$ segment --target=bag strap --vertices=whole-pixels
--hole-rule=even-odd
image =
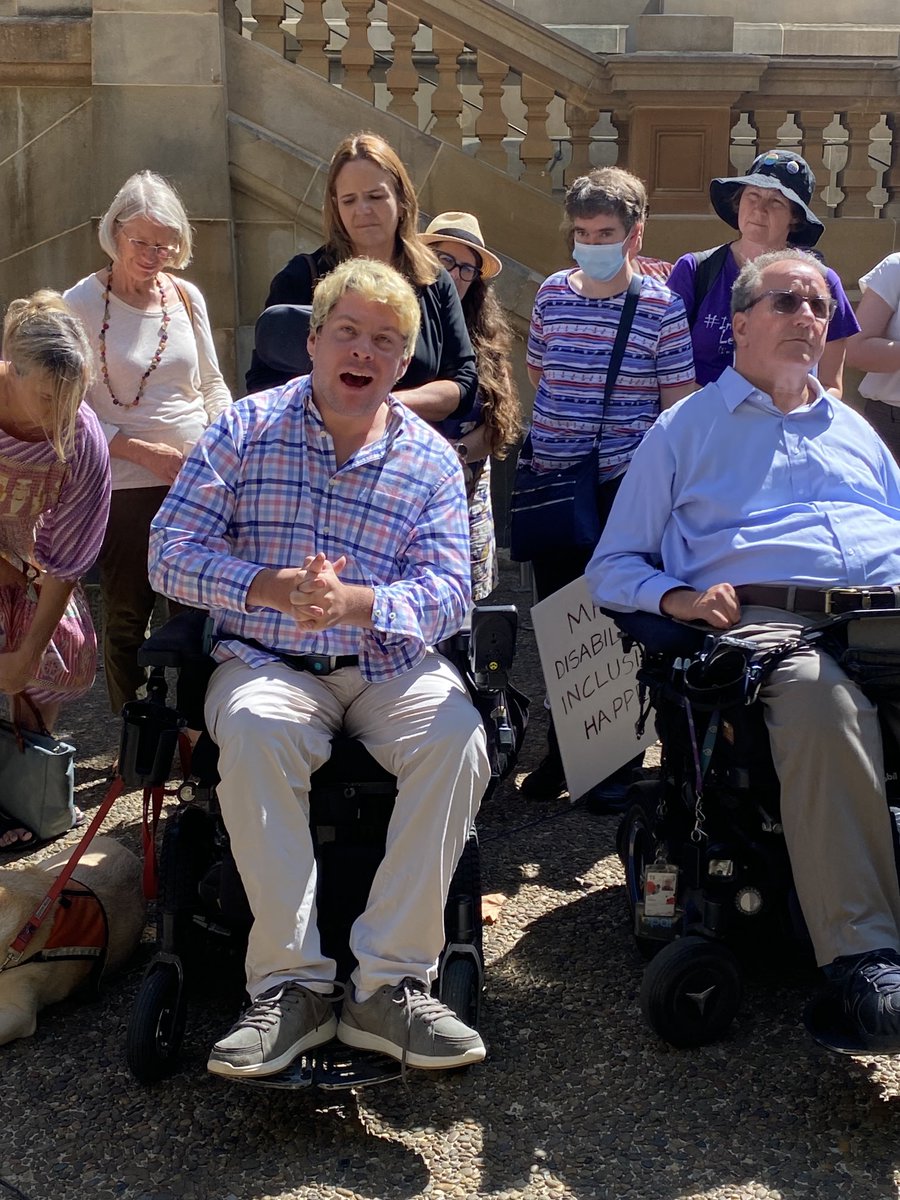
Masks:
[[[691,310],[687,315],[689,327],[693,327],[699,312],[700,306],[724,267],[730,252],[731,243],[726,243],[716,247],[692,254],[695,264],[694,287]]]
[[[40,711],[32,699],[25,691],[14,694],[13,701],[22,700],[31,711],[38,724],[38,732],[44,736],[48,737],[52,736],[44,723],[43,717]],[[17,723],[14,719],[12,723],[18,736],[19,732],[18,721]]]
[[[186,310],[193,331],[194,328],[194,313],[193,306],[186,288],[176,279],[172,276],[168,277],[182,302]]]
[[[601,443],[607,408],[619,374],[638,301],[640,296],[644,276],[634,273],[629,283],[606,375],[600,429],[595,440],[595,448],[599,448]]]

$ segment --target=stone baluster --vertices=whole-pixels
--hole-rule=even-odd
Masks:
[[[298,60],[300,65],[318,74],[325,79],[329,79],[329,60],[325,50],[331,35],[330,28],[324,18],[323,11],[325,0],[304,0],[302,16],[297,26],[297,38],[300,48]]]
[[[547,166],[554,153],[554,147],[547,133],[548,107],[555,94],[553,89],[523,74],[521,81],[521,97],[526,110],[526,133],[520,148],[520,157],[524,168],[521,180],[536,188],[547,191],[551,190],[551,179]]]
[[[432,28],[432,48],[437,60],[436,66],[438,81],[431,98],[432,113],[435,119],[429,133],[455,146],[462,146],[462,134],[459,118],[464,104],[459,87],[459,74],[458,61],[466,43],[436,28]]]
[[[876,121],[872,114],[864,111],[843,113],[842,121],[849,133],[847,162],[840,176],[840,185],[845,197],[838,211],[841,217],[874,216],[873,207],[868,195],[875,184],[875,177],[869,162],[870,132]]]
[[[800,125],[803,131],[803,156],[816,176],[816,187],[810,205],[814,212],[821,217],[828,216],[830,211],[822,198],[822,194],[831,182],[831,173],[825,162],[825,130],[834,120],[833,110],[804,110],[798,115]]]
[[[243,17],[234,0],[225,0],[222,11],[223,21],[224,27],[238,33],[242,33],[243,23]]]
[[[778,131],[784,124],[788,114],[783,110],[757,109],[752,116],[757,132],[757,155],[779,147]]]
[[[414,39],[419,27],[419,18],[388,2],[387,9],[387,24],[393,40],[393,65],[386,71],[385,80],[390,97],[388,112],[419,127],[418,107],[415,99],[419,84],[418,73],[413,59]]]
[[[571,158],[565,172],[565,184],[570,184],[577,178],[591,170],[590,150],[591,144],[591,130],[597,120],[597,111],[584,108],[566,100],[565,109],[565,119],[570,132]]]
[[[342,49],[341,60],[344,71],[343,89],[370,103],[374,103],[374,86],[370,78],[370,70],[374,63],[374,53],[368,37],[369,16],[376,0],[343,0],[347,20],[348,38]]]
[[[623,109],[614,109],[610,114],[610,122],[617,134],[616,142],[617,154],[614,165],[625,168],[629,167],[630,157],[631,115],[629,110]]]
[[[503,143],[508,131],[508,121],[502,105],[503,87],[509,72],[509,65],[479,50],[476,62],[476,73],[481,83],[480,91],[482,110],[476,121],[475,129],[480,141],[476,157],[504,171],[508,170],[508,155]]]
[[[280,24],[285,18],[286,5],[282,0],[251,0],[251,15],[257,23],[252,35],[253,40],[259,42],[283,56],[285,49],[285,36]]]
[[[890,112],[885,115],[885,121],[891,132],[891,143],[888,154],[889,166],[883,177],[882,184],[888,194],[887,206],[882,211],[882,217],[892,212],[895,216],[900,210],[900,120],[895,113]]]

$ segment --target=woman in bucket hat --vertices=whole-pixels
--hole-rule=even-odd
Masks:
[[[457,289],[476,358],[479,388],[474,408],[465,420],[448,418],[435,426],[455,447],[466,473],[469,508],[473,600],[485,599],[497,584],[496,546],[490,487],[490,455],[502,459],[521,431],[519,397],[511,368],[512,332],[491,282],[501,271],[502,261],[486,247],[477,217],[467,212],[444,212],[432,220],[421,237],[451,277]]]
[[[691,327],[697,381],[700,386],[717,379],[723,369],[732,362],[734,344],[731,331],[730,306],[731,288],[743,264],[762,254],[791,246],[812,250],[824,231],[824,225],[808,205],[815,191],[815,176],[803,158],[790,150],[774,149],[757,156],[746,175],[713,179],[708,192],[716,214],[741,235],[734,241],[700,253],[685,254],[676,263],[667,285],[683,298]],[[828,343],[818,368],[818,376],[824,387],[840,397],[846,341],[859,328],[837,273],[826,268],[828,284],[837,306],[829,326]]]

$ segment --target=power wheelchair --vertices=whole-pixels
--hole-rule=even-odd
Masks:
[[[237,1007],[243,988],[243,959],[252,918],[216,798],[218,749],[203,726],[203,698],[215,663],[209,653],[209,624],[204,613],[189,610],[174,617],[152,634],[139,653],[139,661],[150,669],[146,699],[125,705],[118,769],[127,787],[144,789],[144,797],[165,785],[184,726],[203,731],[192,752],[187,777],[178,790],[178,806],[165,820],[159,859],[157,906],[157,950],[145,973],[128,1022],[126,1053],[129,1069],[140,1082],[153,1083],[176,1070],[183,1045],[190,985],[212,977],[232,982]],[[317,905],[323,952],[337,960],[339,981],[348,979],[354,963],[348,944],[351,925],[364,908],[375,872],[384,853],[385,839],[396,792],[396,780],[373,760],[361,743],[340,734],[333,739],[331,758],[311,777],[310,818],[317,863]],[[485,723],[491,766],[489,793],[512,770],[524,734],[528,702],[508,681],[514,655],[517,619],[515,606],[475,607],[469,626],[438,648],[457,666]],[[477,834],[473,827],[453,878],[445,910],[445,943],[434,992],[470,1026],[478,1027],[483,979],[480,862]],[[385,1081],[401,1075],[400,1064],[385,1056],[332,1043],[300,1057],[278,1076],[242,1081],[277,1087],[338,1089]],[[176,705],[168,705],[167,668],[177,669]]]
[[[813,963],[812,948],[792,882],[791,869],[780,820],[779,784],[773,766],[759,689],[778,654],[755,653],[752,644],[723,635],[710,635],[650,613],[608,613],[620,627],[625,643],[641,646],[642,723],[653,710],[662,753],[659,777],[633,783],[617,834],[617,850],[624,867],[628,909],[638,949],[648,961],[639,997],[644,1018],[663,1040],[676,1047],[694,1047],[716,1041],[726,1033],[742,1002],[743,966],[754,959],[764,961],[780,950]],[[900,696],[900,612],[851,610],[804,630],[803,640],[831,652],[873,700]],[[831,1050],[863,1054],[867,1049],[848,1030],[825,992],[808,1003],[803,1020],[814,1039]],[[886,785],[895,855],[900,824],[900,749],[882,721]]]

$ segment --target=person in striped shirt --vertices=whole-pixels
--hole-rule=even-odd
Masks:
[[[468,514],[462,469],[451,446],[389,391],[405,371],[420,325],[416,293],[392,267],[374,260],[350,258],[322,280],[315,291],[308,344],[313,373],[236,403],[212,424],[189,457],[151,527],[150,578],[164,595],[211,611],[215,621],[218,665],[206,694],[206,722],[219,750],[219,798],[233,853],[254,915],[246,962],[250,1008],[210,1053],[209,1070],[229,1077],[276,1075],[301,1053],[336,1036],[349,1045],[384,1052],[414,1067],[447,1068],[482,1060],[482,1038],[429,994],[444,939],[443,912],[450,881],[490,775],[484,730],[458,673],[433,647],[460,628],[470,603]],[[308,821],[309,776],[329,758],[331,735],[340,729],[362,741],[376,760],[399,780],[385,851],[366,909],[352,927],[351,948],[357,961],[338,1025],[330,1001],[337,966],[321,952],[315,909],[316,867]]]
[[[537,290],[527,345],[527,369],[536,391],[530,438],[533,470],[540,471],[570,466],[594,451],[597,457],[599,511],[606,514],[637,446],[660,412],[695,390],[691,341],[683,303],[660,280],[644,276],[620,368],[607,406],[603,406],[606,375],[629,284],[637,272],[632,261],[640,253],[647,211],[647,193],[641,180],[621,168],[602,168],[576,179],[566,192],[564,224],[576,266],[553,273]],[[538,601],[581,576],[594,548],[581,545],[534,556],[531,561]],[[520,784],[521,793],[531,799],[555,799],[566,790],[566,782],[552,721],[545,758]],[[600,784],[592,804],[608,812],[621,788],[615,780],[606,797]]]

